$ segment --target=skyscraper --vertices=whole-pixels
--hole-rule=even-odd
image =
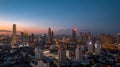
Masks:
[[[101,44],[99,40],[98,39],[95,43],[95,54],[100,54],[101,48]]]
[[[31,34],[32,42],[34,42],[34,37],[35,37],[33,33]]]
[[[93,53],[93,42],[94,41],[91,40],[87,41],[88,53]]]
[[[12,39],[12,44],[15,44],[16,42],[16,24],[13,24],[13,28]]]
[[[72,29],[72,40],[75,44],[76,40],[76,32],[77,30],[76,29]]]
[[[86,42],[87,40],[87,33],[85,31],[83,34],[83,41]]]
[[[120,43],[120,33],[117,33],[117,43]]]
[[[65,47],[64,49],[61,45],[58,49],[58,53],[59,59],[60,62],[65,61],[66,57],[66,52]]]
[[[77,44],[77,48],[75,50],[75,57],[77,61],[83,60],[82,59],[82,53],[81,46]]]
[[[81,43],[83,40],[83,32],[80,32],[80,37],[79,38]]]
[[[50,27],[48,30],[48,42],[51,44],[53,40],[54,34],[54,33],[51,29]]]
[[[92,40],[92,36],[90,32],[88,34],[88,40]]]
[[[113,42],[112,37],[109,33],[107,39],[108,44],[109,43],[112,43]]]
[[[37,47],[39,46],[35,47],[35,59],[39,60],[43,59],[43,55],[41,47]]]
[[[101,40],[102,44],[105,44],[107,40],[106,34],[101,34]]]

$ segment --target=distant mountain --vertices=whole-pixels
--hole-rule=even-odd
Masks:
[[[103,33],[110,34],[115,34],[119,32],[115,32],[107,30],[94,30],[82,29],[77,29],[77,32],[75,33],[79,34],[81,32],[87,32],[85,33],[90,32],[94,34],[99,34]],[[57,31],[56,30],[55,34],[64,34],[71,35],[72,33],[72,29],[62,29]]]
[[[11,32],[13,31],[7,30],[0,30],[0,32]]]
[[[72,29],[62,29],[57,31],[56,30],[56,34],[64,34],[71,35],[72,31]],[[92,32],[90,30],[84,29],[78,29],[76,33],[79,34],[81,32]]]

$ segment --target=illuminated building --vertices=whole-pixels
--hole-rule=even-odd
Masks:
[[[67,50],[66,51],[66,56],[69,60],[70,59],[73,52],[73,50],[69,49]]]
[[[92,39],[92,36],[90,32],[89,31],[88,36],[86,35],[88,37],[87,40],[88,53],[93,53],[93,48],[94,50],[93,46],[94,47]]]
[[[64,49],[61,45],[58,49],[59,62],[64,62],[66,59],[66,52],[65,47]]]
[[[105,34],[101,34],[101,40],[102,44],[106,44],[105,43],[107,40],[107,36]]]
[[[112,37],[109,33],[107,39],[108,43],[112,43]]]
[[[42,51],[40,47],[35,47],[35,59],[39,60],[43,59],[43,55]]]
[[[56,46],[59,48],[59,40],[57,38],[55,41]]]
[[[72,40],[75,44],[76,40],[76,32],[77,30],[76,29],[72,29]]]
[[[83,60],[82,59],[82,53],[81,46],[79,45],[77,45],[77,48],[75,50],[75,57],[77,61]]]
[[[50,30],[52,29],[50,27],[48,30],[48,42],[51,44],[53,42],[54,32]]]
[[[23,32],[23,45],[27,45],[28,43],[28,33],[27,32]]]
[[[12,39],[12,44],[16,44],[16,24],[13,24],[13,28]]]
[[[21,36],[23,39],[23,32],[21,32]]]
[[[94,41],[91,40],[87,41],[88,53],[93,53],[93,42]]]
[[[95,43],[95,54],[100,54],[101,48],[102,48],[101,45],[100,41],[98,39]]]
[[[88,34],[88,40],[92,40],[92,36],[90,32]]]
[[[43,61],[44,57],[43,59],[43,54],[42,50],[40,46],[36,46],[38,47],[35,47],[35,58],[37,62],[37,65],[33,64],[32,63],[32,67],[50,67],[50,66],[49,62],[45,62]]]
[[[117,43],[120,43],[120,33],[117,33]]]

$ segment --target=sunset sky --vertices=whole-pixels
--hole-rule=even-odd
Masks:
[[[25,31],[37,33],[47,32],[48,28],[49,27],[50,27],[55,31],[66,29],[70,29],[74,27],[78,27],[76,28],[82,30],[87,30],[97,32],[120,32],[120,0],[0,0],[0,30],[12,30],[12,25],[15,24],[17,25],[17,31]]]

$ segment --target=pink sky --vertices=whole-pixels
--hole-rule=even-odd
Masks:
[[[17,23],[16,26],[17,27],[17,31],[25,32],[25,31],[29,33],[46,33],[47,29],[47,28],[40,27],[38,28],[34,26],[35,27],[24,25],[26,24]],[[7,30],[12,31],[12,27],[14,23],[13,21],[13,23],[9,22],[6,22],[0,21],[0,30]],[[5,34],[6,32],[0,32],[0,34]],[[9,32],[7,32],[7,33],[8,33]]]

